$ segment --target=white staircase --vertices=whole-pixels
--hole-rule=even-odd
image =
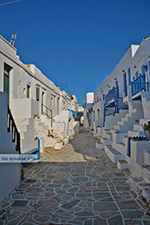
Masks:
[[[34,140],[34,122],[32,118],[24,118],[18,117],[16,118],[15,119],[15,120],[18,130],[20,134],[20,139],[21,143],[20,141],[21,147],[21,153],[24,153],[33,149],[38,148],[38,144],[37,140]]]
[[[11,119],[11,123],[7,122],[9,121],[8,117],[10,118],[8,114],[8,110],[7,95],[8,94],[0,92],[0,100],[1,104],[0,111],[0,126],[1,130],[0,131],[0,141],[1,145],[0,146],[0,154],[19,154],[19,151],[15,151],[17,150],[16,145],[16,140],[13,140],[14,135],[16,138],[16,134],[14,130],[15,127],[14,126],[12,121]],[[21,168],[19,163],[0,163],[0,201],[7,197],[9,194],[15,187],[20,182],[20,178]],[[8,125],[9,123],[10,127]],[[7,131],[10,130],[9,132]]]
[[[107,127],[102,129],[102,134],[100,140],[101,143],[105,145],[105,152],[114,163],[117,163],[118,168],[122,169],[127,168],[129,166],[128,162],[124,160],[127,158],[128,144],[128,138],[127,136],[128,130],[133,130],[133,126],[136,130],[139,123],[139,119],[143,117],[143,112],[142,105],[141,101],[135,101],[131,103],[129,103],[129,113],[126,109],[126,114],[124,111],[124,115],[121,111],[121,113],[123,117],[118,116],[119,120],[116,120],[116,124],[112,127],[110,125],[110,129],[108,129],[108,123],[109,119],[107,119]]]
[[[127,135],[130,137],[139,136],[145,137],[145,132],[143,130],[142,124],[134,124],[133,129],[133,131],[128,131]]]
[[[144,118],[150,118],[150,92],[144,92],[141,94],[142,98],[142,102],[144,114]]]
[[[128,182],[131,187],[139,196],[147,205],[150,209],[150,150],[143,152],[143,162],[139,163],[139,162],[132,161],[131,166],[130,164],[132,175],[129,179]]]
[[[61,139],[54,131],[54,127],[52,127],[52,122],[50,118],[45,115],[41,115],[40,117],[36,117],[34,121],[34,134],[35,138],[37,136],[41,139],[43,139],[44,143],[44,147],[54,147],[56,149],[61,149],[63,145],[63,141],[61,141]],[[53,121],[54,123],[54,120]]]
[[[53,119],[53,125],[52,127],[51,119],[45,115],[41,115],[40,117],[35,118],[35,136],[38,136],[39,138],[44,140],[44,147],[52,147],[56,149],[60,149],[67,143],[68,143],[69,136],[73,135],[74,133],[74,127],[76,124],[73,119],[72,116],[72,112],[70,111],[63,111],[58,115],[56,115]]]
[[[38,148],[38,143],[37,139],[35,142],[34,137],[34,117],[38,115],[39,115],[39,102],[31,98],[15,98],[13,99],[12,100],[12,113],[16,124],[19,132],[20,132],[21,146],[21,153],[25,153],[32,150],[36,148]]]

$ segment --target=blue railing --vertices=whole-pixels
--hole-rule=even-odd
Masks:
[[[20,133],[19,133],[15,123],[14,119],[10,110],[8,106],[7,124],[7,132],[11,132],[12,134],[12,142],[15,142],[16,150],[17,152],[18,150],[19,154],[21,153],[20,146]]]
[[[118,97],[118,87],[113,87],[108,93],[106,96],[106,102],[108,102],[114,98],[114,99]]]
[[[128,109],[128,106],[124,103],[123,102],[123,98],[121,97],[117,97],[119,98],[115,98],[112,107],[111,104],[113,103],[109,103],[105,102],[104,105],[104,127],[105,125],[105,120],[107,116],[113,115],[113,116],[117,113],[119,113],[119,110],[124,109]]]
[[[132,96],[133,96],[138,93],[142,91],[149,91],[149,82],[146,82],[145,79],[145,74],[141,75],[141,73],[139,77],[137,77],[137,79],[132,82],[131,83]]]

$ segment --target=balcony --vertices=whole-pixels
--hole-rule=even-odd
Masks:
[[[118,97],[118,87],[113,87],[108,93],[106,96],[106,101],[104,102],[108,102],[112,100],[113,99],[119,98]]]
[[[141,75],[140,73],[140,76],[135,80],[131,83],[132,96],[137,95],[135,94],[139,93],[143,91],[145,92],[149,91],[149,82],[146,82],[145,79],[145,74]]]

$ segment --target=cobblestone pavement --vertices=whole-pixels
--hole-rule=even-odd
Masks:
[[[54,224],[69,225],[108,225],[137,224],[135,225],[143,224],[147,225],[150,224],[150,212],[145,206],[140,199],[139,200],[129,188],[126,182],[129,175],[129,170],[119,171],[116,167],[106,156],[103,150],[99,150],[95,149],[95,138],[82,127],[80,134],[76,135],[70,142],[70,143],[61,150],[47,150],[47,153],[42,156],[40,163],[29,165],[25,170],[25,180],[20,183],[6,200],[1,204],[0,215],[0,225],[6,224],[15,225],[19,224],[23,225],[42,224],[50,225]]]

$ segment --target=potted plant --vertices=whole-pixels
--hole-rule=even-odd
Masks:
[[[150,122],[149,120],[147,124],[145,123],[143,127],[144,131],[148,131],[149,135],[150,138]]]

